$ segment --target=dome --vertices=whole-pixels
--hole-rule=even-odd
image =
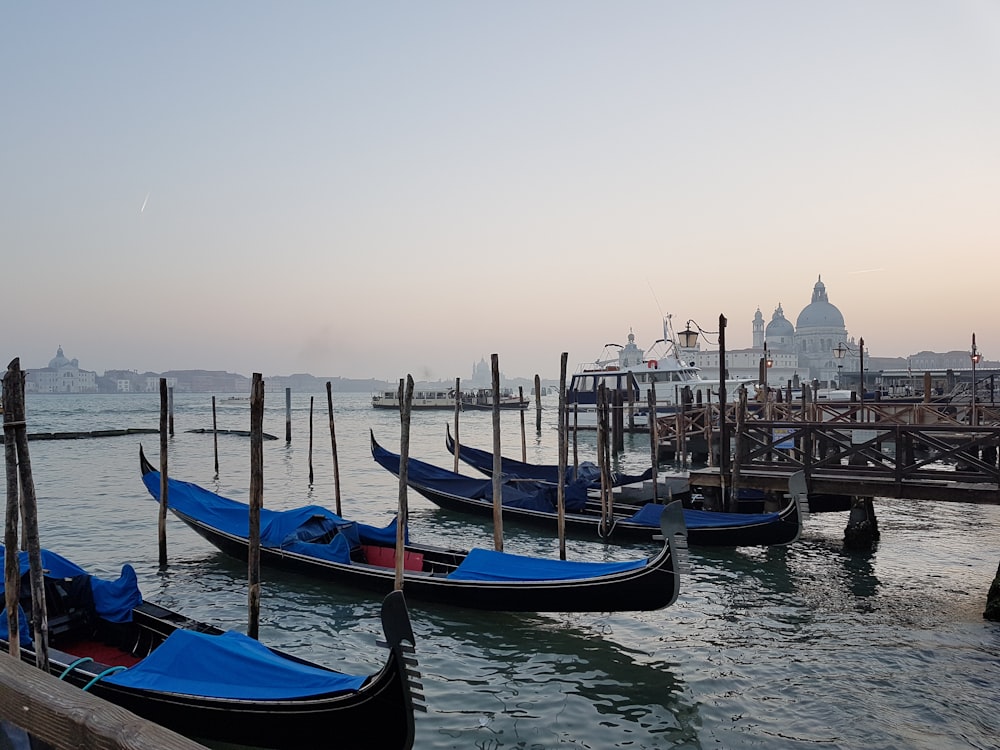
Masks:
[[[779,302],[779,306],[775,310],[770,321],[765,328],[765,335],[766,339],[773,340],[781,338],[786,338],[790,341],[795,332],[792,323],[785,318],[782,307]]]
[[[70,364],[70,362],[64,355],[62,347],[59,346],[55,357],[49,361],[49,368],[56,369]]]
[[[805,328],[831,328],[844,329],[844,319],[839,309],[828,301],[825,285],[820,278],[814,287],[811,303],[802,310],[797,319],[796,328],[801,334]]]

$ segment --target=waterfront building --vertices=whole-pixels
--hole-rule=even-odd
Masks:
[[[79,367],[79,362],[76,358],[70,359],[66,357],[60,344],[55,355],[49,362],[47,367],[25,371],[25,392],[30,393],[97,393],[97,372],[84,370]]]

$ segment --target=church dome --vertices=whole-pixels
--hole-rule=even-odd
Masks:
[[[59,346],[55,357],[49,361],[49,368],[56,369],[70,364],[70,360],[64,356],[63,350],[61,346]]]
[[[812,328],[844,328],[844,318],[838,308],[829,302],[825,286],[820,278],[814,286],[812,301],[802,310],[797,319],[796,328],[800,333],[805,329]]]
[[[772,340],[783,338],[791,339],[795,332],[792,323],[785,318],[782,307],[779,302],[779,306],[775,310],[770,321],[765,328],[765,339]]]

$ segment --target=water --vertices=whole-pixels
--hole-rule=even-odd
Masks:
[[[684,579],[677,603],[658,612],[533,615],[473,612],[409,601],[428,712],[416,715],[418,749],[667,748],[1000,748],[1000,626],[980,617],[1000,556],[1000,507],[876,499],[881,541],[872,553],[846,553],[841,542],[847,514],[812,515],[799,542],[782,549],[692,550],[692,574]],[[245,565],[224,556],[171,517],[167,527],[169,570],[157,569],[157,509],[139,479],[139,442],[155,462],[160,451],[157,434],[67,441],[33,441],[29,443],[43,544],[99,574],[115,576],[126,561],[135,565],[145,597],[231,629],[246,631]],[[380,664],[378,600],[301,577],[263,570],[261,640],[344,671],[369,672]],[[267,395],[263,430],[280,438],[264,442],[264,503],[280,509],[314,502],[334,508],[333,469],[326,393],[292,395],[292,441],[286,444],[284,392]],[[369,451],[369,428],[384,446],[398,451],[400,432],[398,413],[372,409],[367,394],[333,394],[344,515],[371,523],[386,524],[398,504],[398,480],[374,464]],[[218,435],[219,477],[215,476],[212,435],[186,432],[212,426],[211,395],[177,394],[174,401],[175,436],[169,442],[169,473],[245,501],[249,485],[249,440],[242,436]],[[159,395],[28,396],[28,432],[159,427]],[[458,546],[493,546],[490,523],[442,511],[410,492],[411,536]],[[424,412],[412,417],[410,456],[452,467],[443,443],[450,412]],[[555,462],[554,401],[546,397],[541,434],[536,434],[534,408],[525,413],[527,460]],[[557,556],[558,542],[535,530],[506,524],[505,550]],[[570,540],[567,553],[573,559],[624,559],[649,554],[650,548]],[[492,450],[492,413],[463,413],[459,437],[469,445]],[[249,430],[249,405],[216,397],[218,429]],[[521,451],[520,413],[501,415],[503,453],[519,458]],[[640,469],[649,456],[647,436],[635,436],[622,468]],[[310,398],[313,402],[313,487],[309,485]],[[593,436],[581,438],[580,459],[593,458]]]

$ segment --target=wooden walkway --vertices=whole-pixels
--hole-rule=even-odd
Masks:
[[[725,462],[718,441],[718,411],[691,415],[690,421],[680,416],[657,420],[659,444],[674,447],[705,436],[707,423],[713,426],[708,440],[710,467],[689,472],[692,486],[713,487],[734,486],[772,491],[787,491],[788,476],[799,470],[805,472],[810,493],[889,497],[977,503],[1000,504],[1000,414],[995,406],[977,407],[976,425],[971,425],[968,404],[962,409],[924,404],[811,404],[809,409],[791,410],[788,404],[770,404],[743,415],[727,410],[730,434],[729,469],[724,478],[718,466]]]

